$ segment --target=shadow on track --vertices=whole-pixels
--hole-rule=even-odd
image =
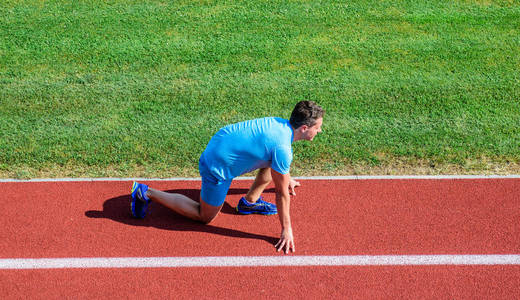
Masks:
[[[90,210],[85,212],[85,216],[89,218],[106,218],[121,223],[134,226],[139,226],[154,227],[159,229],[177,231],[189,231],[202,232],[238,238],[258,239],[263,240],[274,245],[279,240],[274,237],[245,232],[233,229],[214,226],[210,224],[206,225],[188,219],[157,203],[151,203],[147,217],[143,219],[136,219],[132,217],[130,210],[131,196],[128,194],[108,199],[104,202],[102,211]],[[166,191],[170,193],[179,193],[198,201],[200,197],[200,189],[178,189]],[[235,209],[227,202],[225,202],[220,213],[227,214],[231,214],[239,216]],[[247,193],[248,189],[235,189],[231,188],[228,192],[228,195],[243,194]],[[266,193],[274,192],[274,189],[267,189]]]

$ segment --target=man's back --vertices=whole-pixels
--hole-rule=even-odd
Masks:
[[[291,145],[293,138],[293,130],[288,120],[272,117],[250,120],[237,123],[226,126],[221,129],[213,136],[201,157],[201,159],[213,176],[221,180],[228,180],[259,168],[271,167],[276,171],[282,174],[288,173],[292,158],[292,149]]]

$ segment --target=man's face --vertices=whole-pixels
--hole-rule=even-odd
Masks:
[[[303,132],[304,139],[310,141],[314,140],[313,139],[317,134],[318,133],[322,131],[321,128],[323,120],[323,118],[318,118],[320,119],[317,119],[315,124],[314,125],[310,127],[306,127]]]

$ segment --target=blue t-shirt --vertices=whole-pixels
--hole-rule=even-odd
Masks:
[[[219,180],[229,180],[256,169],[270,167],[274,170],[282,174],[288,174],[293,156],[292,150],[293,130],[288,120],[272,117],[258,119],[245,121],[223,127],[212,137],[201,157],[209,172]]]

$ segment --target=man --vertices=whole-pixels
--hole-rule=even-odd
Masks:
[[[241,198],[236,208],[237,212],[244,214],[257,213],[267,215],[279,213],[279,218],[282,229],[281,238],[275,246],[278,251],[285,249],[285,253],[295,250],[294,241],[289,211],[290,205],[290,193],[294,195],[294,188],[301,185],[290,177],[289,171],[292,160],[292,142],[303,140],[312,141],[316,134],[321,132],[324,111],[320,106],[311,101],[300,101],[295,107],[289,120],[272,117],[246,121],[226,126],[221,129],[213,136],[199,160],[199,170],[202,180],[200,203],[180,194],[168,193],[150,188],[146,185],[134,182],[132,189],[132,212],[135,217],[142,218],[146,215],[148,204],[152,201],[158,202],[184,216],[207,224],[212,221],[221,210],[231,183],[234,178],[257,169],[259,170],[254,182],[245,196]],[[274,181],[276,192],[276,205],[264,201],[261,194],[271,181]]]

